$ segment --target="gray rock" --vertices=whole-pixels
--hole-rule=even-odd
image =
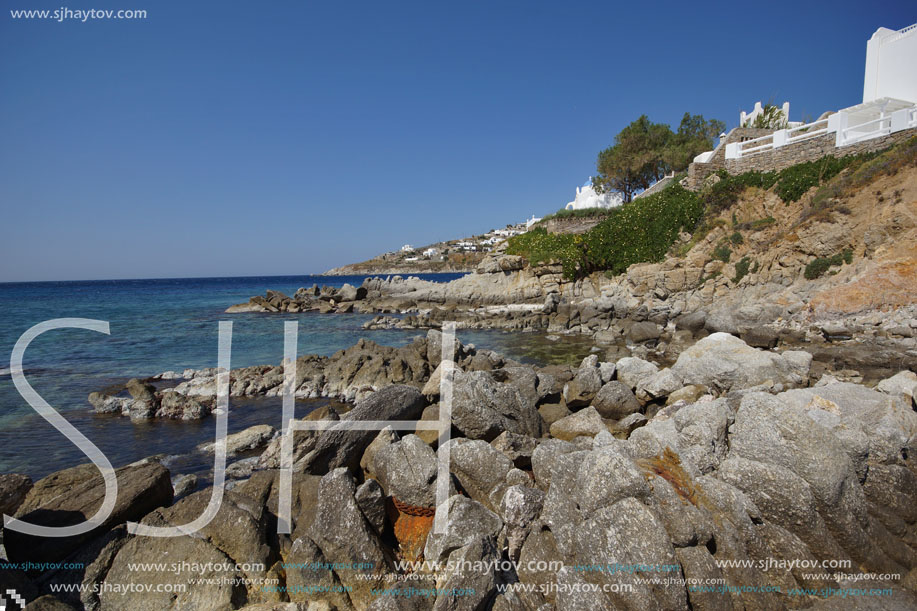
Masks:
[[[556,580],[557,590],[554,608],[558,611],[578,611],[586,609],[615,609],[619,607],[612,603],[608,596],[599,589],[591,587],[582,576],[570,567],[565,566],[556,573]]]
[[[658,372],[658,367],[654,364],[637,357],[625,357],[616,362],[616,371],[617,379],[631,389],[635,389],[642,380]]]
[[[103,534],[115,526],[130,520],[138,520],[157,507],[170,504],[174,498],[169,472],[158,463],[150,461],[126,466],[115,470],[118,486],[118,494],[113,511],[101,526],[85,534],[62,538],[39,537],[8,530],[4,534],[4,544],[10,559],[15,562],[28,561],[39,562],[60,560],[92,538]],[[105,488],[101,474],[93,464],[84,464],[57,472],[37,481],[27,493],[13,516],[24,521],[44,526],[67,526],[81,523],[95,514],[102,502]]]
[[[226,450],[227,456],[232,456],[244,452],[262,448],[268,444],[276,433],[276,429],[272,426],[263,424],[253,426],[233,434],[227,435],[226,440]],[[200,444],[198,448],[201,452],[212,453],[215,451],[215,442]]]
[[[497,382],[491,373],[482,371],[467,373],[456,371],[454,380],[453,409],[453,425],[465,436],[472,439],[494,440],[503,430],[533,437],[541,437],[542,419],[534,404],[528,400],[515,386]]]
[[[360,464],[360,468],[370,476],[375,476],[375,472],[373,464],[376,453],[381,449],[400,440],[400,435],[390,427],[387,426],[379,432],[370,444],[368,445],[361,458]]]
[[[579,407],[589,405],[602,386],[600,370],[596,367],[585,367],[579,369],[574,377],[563,387],[563,397],[565,402],[568,407]]]
[[[722,333],[738,335],[739,331],[735,318],[731,313],[723,311],[715,311],[707,314],[705,322],[704,328],[711,333]]]
[[[442,592],[436,599],[433,605],[433,611],[475,611],[488,607],[496,595],[496,586],[498,578],[495,568],[477,568],[481,567],[491,567],[500,560],[501,554],[492,535],[483,535],[475,538],[465,545],[449,554],[446,572],[437,580],[437,586]]]
[[[517,468],[524,469],[529,469],[531,466],[531,457],[534,450],[538,444],[538,440],[534,438],[505,431],[492,441],[491,445],[505,456],[510,459]]]
[[[900,372],[889,378],[880,381],[876,386],[876,390],[891,395],[895,395],[907,397],[913,402],[917,394],[917,376],[914,372],[905,370]]]
[[[638,413],[633,413],[617,422],[615,429],[626,435],[629,434],[638,428],[647,424],[648,420],[645,415]]]
[[[751,348],[740,339],[727,333],[715,333],[699,341],[679,355],[672,371],[683,379],[685,384],[699,384],[725,391],[748,388],[769,382],[792,386],[807,382],[811,356],[806,353],[791,353],[776,354]]]
[[[409,434],[397,442],[384,446],[377,451],[373,459],[373,471],[387,494],[407,504],[424,507],[431,507],[435,505],[435,484],[437,469],[436,455],[429,445],[415,435]]]
[[[728,407],[725,398],[720,400],[697,403],[683,407],[675,413],[674,420],[679,437],[680,454],[698,468],[701,473],[707,473],[715,469],[725,457],[728,449],[727,438],[727,428],[730,422]]]
[[[624,456],[614,446],[607,446],[589,453],[584,459],[576,475],[575,486],[573,494],[584,517],[587,518],[601,508],[612,505],[623,498],[628,497],[648,498],[649,488],[643,474],[630,459]]]
[[[615,374],[616,370],[616,364],[613,362],[601,362],[599,365],[599,371],[601,379],[603,385],[609,382],[614,379]]]
[[[677,564],[674,547],[666,533],[665,527],[653,513],[638,500],[629,497],[598,510],[578,527],[575,534],[575,560],[581,564],[596,565],[673,565]],[[636,579],[658,577],[657,573],[636,571],[631,574],[613,574],[609,572],[598,571],[585,575],[587,579],[600,583],[628,583],[633,586],[633,590],[625,593],[611,593],[610,597],[616,606],[631,608],[685,609],[687,605],[685,588],[673,588],[665,584],[651,585],[638,583]]]
[[[345,468],[337,468],[323,477],[319,489],[315,518],[309,530],[309,535],[329,562],[352,563],[365,563],[373,567],[373,573],[385,573],[390,567],[380,540],[361,510],[355,498],[356,486],[352,478]],[[365,571],[341,571],[338,576],[342,584],[351,588],[350,598],[358,608],[369,606],[374,598],[371,589],[381,587],[381,580],[368,579]]]
[[[568,442],[556,439],[549,439],[541,442],[532,453],[532,468],[535,480],[539,487],[543,490],[547,490],[550,485],[555,463],[559,455],[577,451],[577,447]]]
[[[95,412],[100,414],[113,413],[128,415],[130,407],[134,400],[132,399],[111,396],[98,392],[91,392],[88,397],[88,401],[93,407]]]
[[[211,413],[210,408],[200,402],[193,397],[184,395],[180,393],[170,390],[164,390],[161,394],[159,407],[154,415],[158,418],[162,418],[186,420],[197,420],[205,417]]]
[[[322,474],[341,466],[356,470],[366,448],[378,434],[376,431],[330,430],[323,431],[318,435],[314,448],[304,460],[306,469],[313,474]],[[343,419],[350,422],[369,420],[417,420],[421,415],[426,402],[417,388],[401,385],[392,385],[373,393],[358,403]]]
[[[441,562],[447,559],[452,552],[472,543],[480,537],[490,537],[495,540],[503,526],[503,522],[498,515],[476,501],[460,495],[453,495],[447,501],[444,508],[438,508],[438,512],[446,509],[448,515],[444,533],[436,533],[434,529],[429,533],[426,544],[424,554],[425,559],[435,562]]]
[[[538,411],[542,418],[544,425],[548,427],[555,422],[573,413],[563,404],[546,404],[539,406]]]
[[[657,324],[647,321],[634,323],[630,326],[627,332],[627,339],[634,343],[642,343],[651,340],[658,339],[661,335],[661,329]]]
[[[322,609],[319,605],[323,603],[328,605],[327,609],[354,609],[336,573],[330,568],[312,568],[325,566],[328,561],[318,546],[307,535],[295,539],[290,547],[286,562],[286,583],[291,601],[308,607],[297,607],[296,611],[305,608],[309,611],[314,607]]]
[[[705,326],[706,320],[706,312],[702,311],[695,311],[678,317],[675,322],[677,329],[684,329],[693,332],[701,331]]]
[[[118,611],[129,608],[139,611],[159,611],[163,609],[179,609],[232,608],[233,600],[245,591],[239,592],[231,585],[233,579],[241,580],[244,576],[236,571],[228,571],[224,568],[234,562],[213,545],[205,540],[186,536],[172,538],[146,537],[133,537],[126,542],[114,559],[105,579],[107,583],[135,584],[136,590],[128,594],[103,590],[99,595],[101,611]],[[214,584],[204,588],[189,587],[183,592],[156,591],[156,584],[186,583],[192,579],[212,579]],[[134,563],[152,563],[151,569],[140,573],[132,569]],[[165,558],[169,559],[161,571],[156,567]],[[173,562],[180,568],[177,572],[169,565]],[[151,587],[151,591],[143,591],[147,586]]]
[[[910,439],[917,435],[917,414],[901,395],[890,395],[855,384],[838,382],[817,387],[791,390],[777,395],[781,402],[798,410],[805,410],[809,417],[831,431],[845,446],[851,456],[863,451],[868,451],[870,460],[885,463],[896,463],[906,451]],[[862,449],[856,436],[850,434],[854,431],[861,431],[865,436]]]
[[[741,338],[750,346],[757,348],[767,349],[771,349],[777,346],[779,339],[778,333],[774,330],[767,327],[757,326],[746,330],[741,334]]]
[[[607,428],[602,418],[595,408],[590,406],[562,419],[557,421],[550,426],[550,432],[552,436],[558,439],[569,441],[581,436],[593,437],[600,432],[607,429]]]
[[[533,529],[527,536],[520,552],[519,559],[518,577],[521,583],[533,585],[538,588],[544,588],[546,600],[551,601],[555,600],[555,590],[550,589],[552,585],[556,583],[556,572],[563,564],[560,553],[557,548],[553,534],[547,529]],[[556,564],[553,568],[550,563]]]
[[[545,493],[539,489],[520,485],[515,485],[506,489],[500,506],[502,519],[508,525],[520,528],[524,528],[534,521],[540,514],[544,503]]]
[[[641,405],[632,391],[627,385],[619,381],[610,381],[604,385],[593,400],[592,405],[602,417],[617,420],[640,411]]]
[[[27,494],[33,485],[32,479],[28,475],[13,473],[8,474],[0,474],[0,514],[5,515],[14,515],[19,506],[21,505]]]
[[[172,483],[173,487],[173,496],[176,498],[184,496],[194,491],[198,483],[198,479],[196,475],[192,474],[185,474],[175,477]]]
[[[482,440],[473,440],[455,439],[450,441],[450,469],[470,496],[490,509],[498,512],[506,487],[506,478],[513,465],[512,461],[497,449]]]
[[[647,402],[666,397],[683,387],[683,382],[681,378],[669,368],[666,368],[640,381],[637,386],[636,393],[637,398]]]
[[[356,489],[354,497],[360,509],[370,524],[375,530],[377,534],[381,534],[385,527],[386,518],[385,497],[384,492],[380,484],[375,479],[368,479]]]

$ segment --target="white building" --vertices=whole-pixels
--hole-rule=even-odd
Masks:
[[[624,202],[621,193],[611,192],[600,194],[595,191],[591,179],[586,181],[583,186],[576,189],[576,195],[574,200],[565,206],[565,210],[577,210],[591,208],[611,208],[619,206]]]
[[[917,23],[897,31],[881,27],[874,33],[867,43],[863,96],[863,102],[866,103],[883,98],[888,98],[917,103]]]
[[[414,247],[410,244],[406,244],[401,247],[401,252],[405,253],[412,252],[414,251]]]
[[[827,114],[821,119],[805,125],[790,124],[789,128],[779,130],[770,135],[746,141],[726,144],[725,159],[736,159],[783,147],[814,138],[829,135],[833,137],[837,148],[917,127],[917,28],[915,24],[897,31],[879,27],[867,43],[866,64],[864,76],[864,97],[862,103]]]
[[[542,218],[541,217],[537,217],[533,216],[525,222],[525,226],[527,230],[535,224],[542,220]]]
[[[425,250],[422,253],[424,257],[432,257],[437,255],[439,251],[435,248],[429,248]]]

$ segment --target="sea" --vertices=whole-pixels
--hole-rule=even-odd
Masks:
[[[137,424],[119,415],[96,415],[86,399],[91,392],[122,384],[131,378],[145,378],[164,372],[217,366],[218,322],[233,321],[232,368],[282,362],[284,321],[299,321],[298,354],[330,355],[364,338],[389,346],[403,346],[425,332],[417,330],[365,330],[362,325],[374,316],[366,314],[268,313],[225,314],[225,308],[271,289],[292,295],[299,287],[361,285],[365,276],[266,276],[251,277],[0,283],[0,473],[24,473],[35,479],[89,460],[79,449],[46,421],[23,399],[10,377],[10,359],[16,341],[34,325],[57,318],[83,318],[108,322],[110,335],[83,329],[57,329],[35,337],[22,360],[26,380],[43,399],[94,443],[116,468],[149,456],[159,456],[175,475],[188,472],[208,480],[213,458],[196,450],[198,445],[214,439],[214,418],[194,422],[157,420]],[[461,342],[497,351],[518,361],[535,364],[577,363],[593,349],[589,339],[503,331],[459,330],[457,337]],[[281,427],[280,398],[230,399],[229,433],[260,423]],[[328,403],[327,399],[297,401],[297,417]],[[463,274],[417,274],[423,279],[447,283]]]

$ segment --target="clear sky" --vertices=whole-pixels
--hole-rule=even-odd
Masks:
[[[898,29],[917,22],[917,10],[911,0],[864,2],[580,2],[318,2],[275,0],[269,2],[2,0],[0,23],[0,281],[316,273],[410,243],[416,245],[473,234],[559,209],[594,171],[595,156],[621,128],[641,114],[676,126],[685,110],[723,120],[732,128],[755,101],[790,101],[793,121],[861,102],[866,40],[879,25]],[[14,20],[9,10],[56,8],[146,9],[145,20]]]

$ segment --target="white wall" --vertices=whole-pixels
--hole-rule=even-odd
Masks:
[[[917,24],[898,31],[880,27],[867,43],[866,66],[865,72],[863,102],[867,102],[884,97],[894,98],[917,103]]]

